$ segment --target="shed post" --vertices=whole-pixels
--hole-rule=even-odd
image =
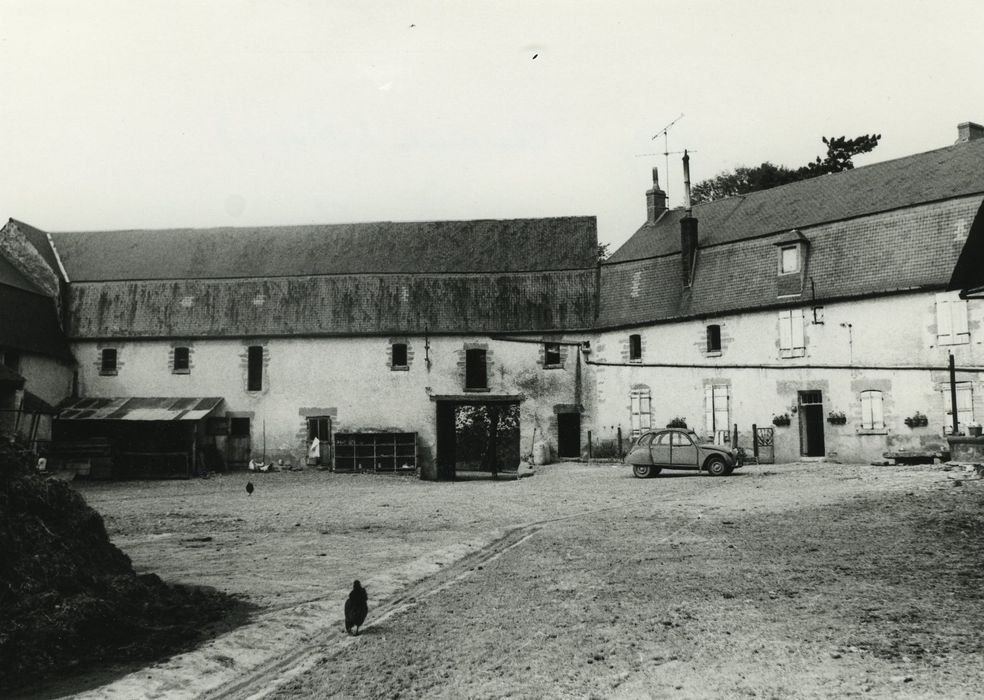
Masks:
[[[955,437],[958,433],[959,421],[958,416],[956,387],[955,364],[955,359],[952,353],[949,356],[949,376],[951,400],[952,420],[952,433]]]

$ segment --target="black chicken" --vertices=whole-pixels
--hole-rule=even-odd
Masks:
[[[247,494],[251,496],[254,491],[254,486],[251,482],[247,482],[246,487]]]
[[[359,628],[365,620],[368,612],[367,599],[367,590],[361,586],[360,581],[356,580],[346,602],[344,607],[345,619],[345,628],[347,633],[352,634],[352,629],[355,628],[355,635],[359,635]]]

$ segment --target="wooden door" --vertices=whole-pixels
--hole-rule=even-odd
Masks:
[[[581,458],[581,415],[577,413],[558,413],[557,417],[558,425],[558,454],[561,459],[568,458]]]

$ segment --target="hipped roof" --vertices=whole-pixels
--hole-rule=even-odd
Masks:
[[[451,273],[497,273],[592,268],[598,255],[595,217],[556,217],[531,219],[417,222],[398,222],[263,227],[51,233],[70,279],[74,282],[124,280],[205,279],[350,274]]]

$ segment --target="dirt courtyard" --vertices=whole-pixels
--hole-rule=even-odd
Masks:
[[[259,608],[252,621],[190,652],[100,685],[89,681],[87,697],[249,697],[267,695],[357,697],[980,697],[984,674],[978,653],[984,641],[984,490],[981,482],[936,466],[880,467],[812,463],[746,467],[727,479],[674,473],[639,481],[623,466],[563,463],[539,468],[534,476],[516,481],[433,483],[402,477],[301,472],[223,475],[209,480],[78,484],[79,490],[105,518],[110,535],[142,571],[154,571],[168,581],[210,586],[244,597]],[[343,601],[355,577],[369,589],[370,613],[363,636],[345,637],[340,621]],[[244,488],[248,478],[257,486],[251,497]]]

